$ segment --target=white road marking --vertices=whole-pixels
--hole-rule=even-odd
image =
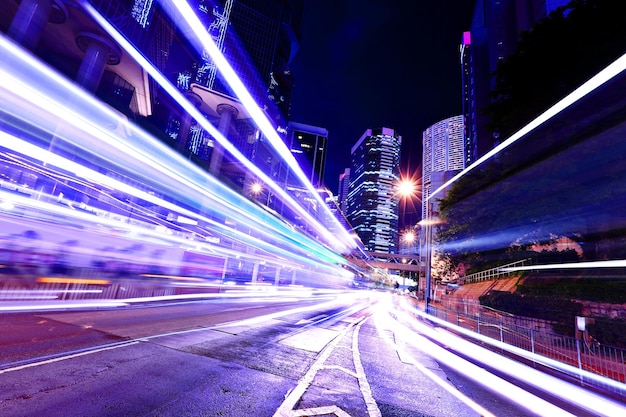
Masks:
[[[326,361],[343,337],[355,326],[352,338],[353,361],[356,369],[356,373],[347,370],[341,369],[357,378],[361,392],[367,407],[367,412],[370,417],[381,417],[381,413],[374,399],[361,362],[358,347],[358,339],[359,329],[366,319],[363,319],[356,324],[352,323],[338,335],[331,342],[321,353],[315,362],[299,382],[297,386],[287,394],[284,401],[274,414],[274,417],[288,417],[309,416],[334,414],[339,417],[350,417],[349,414],[334,405],[332,406],[309,409],[295,410],[293,409],[302,396],[313,382],[314,378],[319,370],[334,368],[341,368],[336,366],[329,366],[323,365]]]
[[[118,344],[113,346],[109,346],[101,348],[78,353],[55,358],[37,362],[27,364],[5,369],[4,370],[0,370],[0,374],[21,370],[32,367],[39,366],[60,361],[88,355],[104,351],[128,346],[140,343],[140,341],[129,341],[131,342]]]

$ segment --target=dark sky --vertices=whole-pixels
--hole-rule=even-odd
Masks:
[[[325,183],[336,195],[339,175],[349,165],[351,148],[368,128],[386,127],[395,129],[403,138],[401,170],[414,172],[421,168],[421,136],[424,129],[438,121],[462,113],[459,47],[463,32],[469,30],[475,0],[306,0],[301,47],[292,65],[295,81],[291,120],[328,129],[329,140]]]

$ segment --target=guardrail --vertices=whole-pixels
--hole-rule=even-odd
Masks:
[[[523,260],[517,261],[509,264],[498,266],[498,267],[482,271],[468,275],[459,279],[459,284],[466,284],[479,282],[488,280],[492,280],[507,276],[512,276],[514,272],[507,271],[503,271],[504,268],[510,268],[522,266],[526,266],[531,265],[531,257]]]
[[[540,330],[531,325],[517,325],[503,319],[496,313],[488,311],[480,311],[476,314],[469,314],[440,307],[430,304],[428,310],[429,314],[440,319],[507,344],[577,368],[621,383],[626,383],[626,350],[621,348],[601,344],[595,341],[591,342]],[[614,384],[603,383],[597,379],[591,379],[581,374],[573,375],[579,380],[580,384],[598,388],[626,399],[626,384],[623,389],[616,388]]]

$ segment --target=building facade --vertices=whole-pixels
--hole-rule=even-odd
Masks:
[[[469,165],[498,145],[504,138],[500,138],[499,132],[489,129],[489,121],[481,111],[490,103],[490,91],[494,88],[491,76],[501,61],[514,52],[521,32],[532,28],[534,24],[547,16],[558,7],[565,6],[570,0],[530,0],[526,1],[510,0],[477,0],[469,33],[464,33],[461,44],[461,60],[463,79],[463,113],[466,117],[467,135],[468,144],[465,149],[469,152],[465,161]]]
[[[350,181],[350,168],[345,168],[343,173],[339,175],[338,194],[338,200],[339,206],[341,210],[344,214],[348,212],[348,200]]]
[[[397,252],[399,206],[398,196],[396,192],[400,174],[400,153],[402,138],[393,129],[387,128],[367,129],[351,150],[350,183],[348,197],[348,220],[368,251],[372,252],[393,253]]]
[[[428,218],[427,203],[432,193],[445,183],[444,178],[451,173],[457,173],[465,168],[464,150],[465,146],[465,131],[463,115],[458,115],[440,121],[429,127],[423,133],[422,198],[422,219]],[[438,198],[445,197],[439,194]]]
[[[289,122],[287,130],[287,143],[292,153],[300,165],[312,184],[316,187],[322,187],[324,184],[324,179],[326,158],[328,137],[328,130],[324,128],[293,122]]]

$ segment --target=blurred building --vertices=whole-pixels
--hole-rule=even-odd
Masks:
[[[397,252],[399,206],[398,196],[396,190],[400,175],[400,151],[402,138],[393,129],[387,128],[367,129],[351,150],[350,184],[349,186],[347,219],[369,252],[393,253]]]
[[[303,1],[201,0],[192,3],[201,18],[214,42],[222,52],[257,104],[265,113],[285,141],[293,83],[293,79],[289,65],[299,49],[303,7]],[[278,178],[281,174],[280,158],[275,153],[250,119],[240,102],[236,100],[230,88],[208,55],[203,54],[201,59],[185,60],[173,60],[169,72],[177,77],[179,88],[186,91],[208,117],[212,117],[222,132],[237,148],[245,156],[252,161],[271,177]],[[235,162],[226,158],[219,145],[205,132],[186,121],[184,115],[170,115],[166,128],[170,137],[174,138],[183,153],[190,154],[215,175],[221,175],[243,189],[249,180]]]
[[[0,0],[3,10],[0,20],[0,30],[97,96],[205,169],[241,188],[246,184],[245,172],[224,155],[217,142],[191,119],[128,54],[103,32],[79,4],[46,0],[38,0],[19,2]],[[96,0],[88,2],[108,20],[173,84],[180,89],[240,152],[275,178],[280,159],[272,151],[240,102],[234,95],[206,52],[189,43],[173,21],[165,3],[140,0]],[[256,102],[285,138],[293,81],[289,66],[299,48],[303,1],[196,0],[189,3],[203,23],[216,46],[220,49]]]
[[[22,1],[0,0],[3,10],[0,16],[0,31],[32,53],[56,71],[67,77],[132,122],[238,192],[244,192],[299,226],[304,221],[293,206],[285,207],[275,194],[267,191],[258,196],[250,194],[248,186],[257,180],[237,157],[221,148],[219,144],[169,92],[165,82],[158,82],[134,54],[144,58],[176,89],[244,156],[311,213],[325,213],[318,197],[288,169],[281,149],[275,150],[239,98],[235,96],[206,52],[193,41],[195,35],[186,33],[185,19],[176,18],[167,2],[115,0],[111,1],[97,0],[82,4],[43,0]],[[188,3],[214,42],[222,52],[280,139],[287,142],[289,111],[293,82],[289,66],[299,47],[303,1],[201,0]],[[324,129],[299,124],[299,129],[312,135],[292,149],[310,152],[313,163],[309,178],[316,184],[323,178],[327,135]],[[123,48],[89,11],[92,7],[107,22],[129,42]],[[73,149],[55,149],[51,149],[90,167],[95,162],[88,158],[78,161],[81,154]],[[53,188],[53,181],[32,177],[33,187],[46,191]],[[69,189],[64,195],[68,198],[83,198]],[[130,175],[125,181],[141,187]]]
[[[521,32],[530,29],[534,24],[547,16],[555,9],[567,5],[571,0],[476,0],[470,31],[463,34],[461,45],[461,57],[463,89],[463,112],[467,131],[466,162],[469,165],[488,152],[504,139],[499,137],[499,133],[488,129],[489,120],[481,113],[490,100],[489,94],[493,87],[491,75],[496,69],[498,63],[514,52]]]

